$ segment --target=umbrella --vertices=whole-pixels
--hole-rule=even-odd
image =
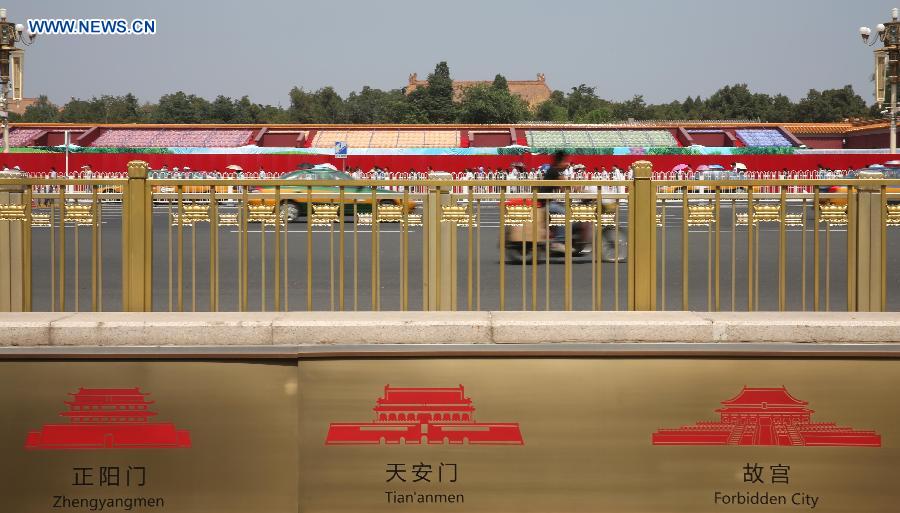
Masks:
[[[337,168],[331,164],[327,163],[323,163],[316,166],[316,168],[323,169],[321,168],[326,168],[337,172]]]
[[[710,167],[706,165],[701,165],[696,168],[696,171],[709,171],[710,169]]]
[[[726,169],[721,165],[710,165],[709,167],[708,165],[708,170],[713,170],[718,171]]]
[[[513,162],[513,163],[509,165],[512,167],[525,167],[525,164],[522,162]]]
[[[543,171],[549,170],[551,167],[551,165],[549,164],[544,164],[540,166],[539,169]]]
[[[232,164],[226,167],[226,169],[234,171],[243,171],[243,169],[241,166]]]
[[[689,170],[690,166],[686,164],[680,164],[675,166],[675,167],[671,170],[675,172]]]

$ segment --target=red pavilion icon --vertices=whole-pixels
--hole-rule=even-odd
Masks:
[[[697,422],[697,424],[676,429],[661,429],[652,435],[652,444],[657,445],[730,445],[753,446],[838,446],[881,447],[881,436],[874,431],[860,431],[830,423],[812,422],[811,417],[814,411],[807,408],[808,402],[796,399],[784,388],[749,388],[745,386],[737,396],[721,403],[724,407],[716,410],[720,415],[720,421]]]
[[[173,424],[168,422],[152,423],[149,418],[158,415],[147,408],[155,402],[146,400],[147,393],[142,393],[138,387],[127,389],[93,389],[79,388],[78,393],[70,394],[73,400],[64,402],[70,408],[59,415],[69,419],[69,424],[46,424],[38,431],[28,432],[25,444],[25,449],[67,450],[76,449],[191,448],[190,432],[186,430],[177,430]]]
[[[383,397],[377,399],[374,409],[376,419],[367,423],[331,423],[327,434],[326,445],[346,445],[393,444],[442,444],[525,445],[518,423],[475,423],[473,401],[466,396],[462,385],[450,388],[404,388],[385,385]]]

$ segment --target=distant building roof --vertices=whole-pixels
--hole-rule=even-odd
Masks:
[[[523,99],[532,109],[543,102],[550,98],[551,92],[550,88],[546,85],[544,73],[537,73],[537,80],[525,81],[517,81],[509,80],[507,83],[511,93]],[[477,85],[490,85],[493,81],[453,81],[454,95],[454,101],[460,101],[464,93],[465,89]],[[409,81],[405,92],[409,94],[419,87],[427,85],[427,80],[418,80],[417,74],[414,73],[409,76]]]

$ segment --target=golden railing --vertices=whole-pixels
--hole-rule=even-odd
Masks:
[[[900,180],[872,179],[806,180],[650,181],[650,163],[635,163],[633,181],[455,181],[438,176],[431,180],[149,180],[143,162],[130,164],[128,180],[0,179],[0,210],[0,310],[86,310],[167,311],[408,310],[666,310],[896,310],[889,288],[898,279],[887,250],[900,240]]]

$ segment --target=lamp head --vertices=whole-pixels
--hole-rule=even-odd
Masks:
[[[6,21],[7,17],[7,10],[4,8],[0,8],[0,21]]]
[[[867,43],[871,34],[871,29],[867,27],[860,27],[859,31],[860,35],[861,36],[864,43]]]
[[[900,8],[893,8],[891,12],[892,18],[893,21],[897,21],[900,20]]]

